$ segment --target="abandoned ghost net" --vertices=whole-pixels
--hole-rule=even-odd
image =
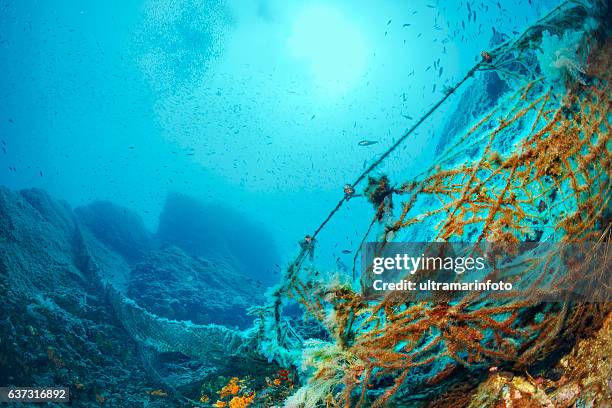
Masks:
[[[269,304],[250,310],[257,317],[253,329],[242,331],[216,325],[198,325],[164,319],[141,308],[125,296],[121,283],[105,278],[116,314],[147,356],[149,351],[178,352],[198,360],[208,375],[238,372],[264,372],[271,360],[283,367],[300,367],[301,386],[284,404],[289,407],[405,405],[409,401],[431,401],[433,395],[450,395],[453,389],[471,388],[488,366],[530,368],[560,350],[560,338],[576,339],[588,326],[595,327],[610,310],[609,292],[597,293],[599,302],[563,301],[568,287],[582,271],[550,274],[551,267],[571,263],[561,244],[548,251],[524,257],[520,263],[495,270],[504,276],[517,278],[535,288],[523,296],[481,297],[478,293],[423,303],[405,291],[377,298],[365,296],[360,287],[368,286],[367,277],[345,274],[327,276],[313,267],[316,238],[347,200],[368,199],[374,212],[360,244],[373,240],[383,244],[398,241],[494,244],[509,250],[524,241],[568,244],[610,241],[611,112],[610,63],[612,48],[607,27],[608,3],[595,0],[590,2],[566,1],[514,39],[483,53],[480,61],[380,157],[376,158],[351,184],[344,185],[344,195],[315,231],[300,242],[300,252],[285,270],[281,282],[271,291]],[[512,89],[492,101],[462,133],[452,134],[446,148],[429,170],[403,183],[373,171],[452,95],[465,85],[476,86],[492,75],[500,76]],[[283,313],[283,305],[294,300],[302,305],[309,320]],[[544,302],[537,290],[544,279],[557,302]],[[165,377],[151,365],[151,371],[172,390],[172,376]],[[587,271],[602,277],[609,264]],[[92,258],[91,267],[102,270]]]
[[[422,241],[491,243],[510,245],[526,241],[566,243],[608,241],[610,218],[611,141],[610,136],[610,58],[612,54],[605,18],[607,3],[566,1],[519,36],[482,55],[482,60],[454,87],[448,88],[440,102],[350,185],[345,186],[345,196],[314,233],[301,242],[301,250],[295,261],[289,265],[282,281],[272,294],[270,307],[258,309],[262,352],[283,364],[301,364],[305,383],[287,402],[288,406],[382,406],[391,401],[406,401],[449,390],[452,383],[493,365],[527,367],[548,356],[559,334],[578,333],[587,314],[596,322],[609,311],[610,303],[542,302],[529,296],[486,299],[471,294],[451,302],[418,302],[401,292],[372,300],[358,291],[355,277],[339,275],[324,280],[308,265],[318,233],[365,180],[364,195],[373,206],[374,216],[362,240],[399,241],[417,237]],[[495,73],[511,83],[514,91],[506,93],[462,135],[457,135],[431,169],[409,181],[395,185],[385,176],[370,173],[453,93],[473,76],[477,80],[482,71]],[[303,341],[282,315],[282,304],[291,298],[303,305],[307,315],[326,329],[328,336]],[[551,260],[559,258],[559,252],[549,252],[507,272],[537,282]]]

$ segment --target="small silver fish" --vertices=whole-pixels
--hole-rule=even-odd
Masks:
[[[359,144],[357,145],[362,146],[370,146],[378,143],[378,141],[368,140],[363,140],[357,143]]]

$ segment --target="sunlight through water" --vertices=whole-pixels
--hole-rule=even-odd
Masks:
[[[297,59],[305,62],[309,65],[314,85],[329,94],[342,94],[357,84],[366,72],[368,59],[368,44],[363,34],[356,25],[347,18],[340,9],[326,5],[310,5],[303,9],[299,14],[293,26],[292,33],[288,40],[290,54]]]

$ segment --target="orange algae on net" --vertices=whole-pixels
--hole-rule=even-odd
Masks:
[[[612,45],[609,41],[592,49],[586,70],[593,79],[589,84],[566,79],[564,93],[547,86],[542,79],[530,80],[488,113],[440,157],[430,170],[416,179],[394,188],[386,177],[369,177],[365,194],[376,211],[370,225],[386,222],[381,241],[390,243],[396,235],[418,228],[433,231],[432,241],[465,241],[510,244],[538,239],[541,234],[557,242],[587,242],[605,239],[608,234],[612,168],[609,112],[612,104],[609,86],[611,80],[610,63]],[[322,284],[308,270],[300,271],[303,258],[299,256],[287,271],[283,294],[301,303],[309,315],[320,322],[329,332],[332,340],[313,347],[316,358],[309,362],[314,371],[305,387],[322,392],[319,401],[331,406],[385,406],[400,390],[411,372],[443,358],[453,362],[426,381],[426,386],[434,386],[455,374],[457,366],[466,367],[509,364],[522,369],[539,360],[555,347],[559,335],[572,330],[580,316],[595,316],[595,321],[610,312],[609,303],[601,307],[565,304],[536,313],[541,307],[536,297],[525,296],[480,303],[478,297],[468,295],[456,304],[414,302],[410,295],[393,293],[375,302],[340,281]],[[529,260],[517,277],[535,273],[560,253],[552,251],[544,257]],[[398,214],[394,214],[392,197],[406,197]],[[472,160],[460,162],[466,151],[478,152]],[[518,377],[513,384],[520,393],[526,386]],[[508,139],[513,140],[513,148],[500,151]],[[367,393],[374,386],[379,387],[372,400]],[[295,400],[311,398],[298,390]],[[568,275],[566,281],[577,277]]]

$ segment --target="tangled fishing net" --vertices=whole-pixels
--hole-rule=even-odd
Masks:
[[[386,176],[373,176],[369,173],[418,126],[420,122],[360,176],[352,187],[367,179],[364,195],[374,207],[374,217],[362,240],[393,241],[496,243],[510,245],[522,242],[592,242],[608,240],[610,220],[610,79],[611,44],[593,16],[605,6],[567,1],[515,39],[483,54],[483,59],[453,88],[449,88],[440,103],[480,71],[494,71],[511,83],[516,90],[506,95],[461,135],[457,135],[430,170],[395,187]],[[312,268],[306,265],[307,255],[303,249],[274,294],[276,301],[271,307],[271,319],[279,322],[283,296],[302,303],[308,316],[326,328],[330,338],[306,341],[301,364],[308,381],[288,402],[286,406],[381,406],[394,401],[418,400],[450,388],[450,382],[462,382],[470,372],[495,365],[530,366],[547,357],[561,333],[576,333],[580,320],[590,316],[600,320],[609,310],[608,298],[602,303],[545,303],[529,296],[484,299],[473,293],[451,302],[417,302],[408,294],[391,294],[375,300],[361,294],[351,277],[341,276],[326,282],[314,276]],[[504,271],[505,275],[535,281],[546,280],[570,282],[577,276],[547,276],[551,262],[565,258],[557,246]],[[345,196],[311,238],[315,238],[327,222],[350,196]],[[590,273],[607,274],[608,264]],[[272,341],[276,350],[285,350],[281,341]],[[367,277],[361,276],[361,286],[367,286]],[[556,299],[564,301],[562,290]]]
[[[285,403],[287,407],[350,406],[373,406],[427,399],[461,387],[472,387],[482,371],[491,366],[528,367],[546,359],[557,348],[558,336],[578,336],[588,318],[595,325],[610,311],[608,292],[600,293],[600,303],[563,301],[567,287],[577,276],[549,273],[551,264],[567,261],[561,245],[522,259],[520,263],[496,271],[506,277],[520,278],[534,288],[546,278],[551,293],[559,302],[543,302],[536,289],[525,296],[483,297],[476,293],[434,302],[417,301],[410,293],[393,293],[378,299],[367,296],[361,289],[368,285],[367,274],[356,275],[359,248],[355,256],[353,275],[320,276],[313,264],[316,238],[340,208],[359,193],[372,204],[373,217],[360,242],[465,242],[494,244],[503,249],[526,241],[560,243],[609,242],[611,210],[610,65],[612,50],[606,19],[607,3],[566,1],[516,38],[482,54],[482,59],[453,87],[446,89],[441,99],[382,155],[373,161],[354,183],[344,186],[344,196],[317,229],[300,242],[300,252],[285,271],[281,282],[270,293],[270,304],[252,308],[256,327],[243,333],[218,326],[200,326],[157,318],[115,292],[111,298],[128,331],[140,342],[163,351],[176,351],[209,362],[210,366],[251,364],[264,356],[282,366],[300,367],[302,385]],[[477,80],[483,71],[498,74],[514,89],[504,95],[461,134],[455,134],[431,168],[410,180],[398,183],[381,174],[373,174],[377,167],[453,94],[471,79]],[[292,301],[302,305],[310,324],[283,314],[283,306]],[[605,275],[607,264],[590,272]]]

